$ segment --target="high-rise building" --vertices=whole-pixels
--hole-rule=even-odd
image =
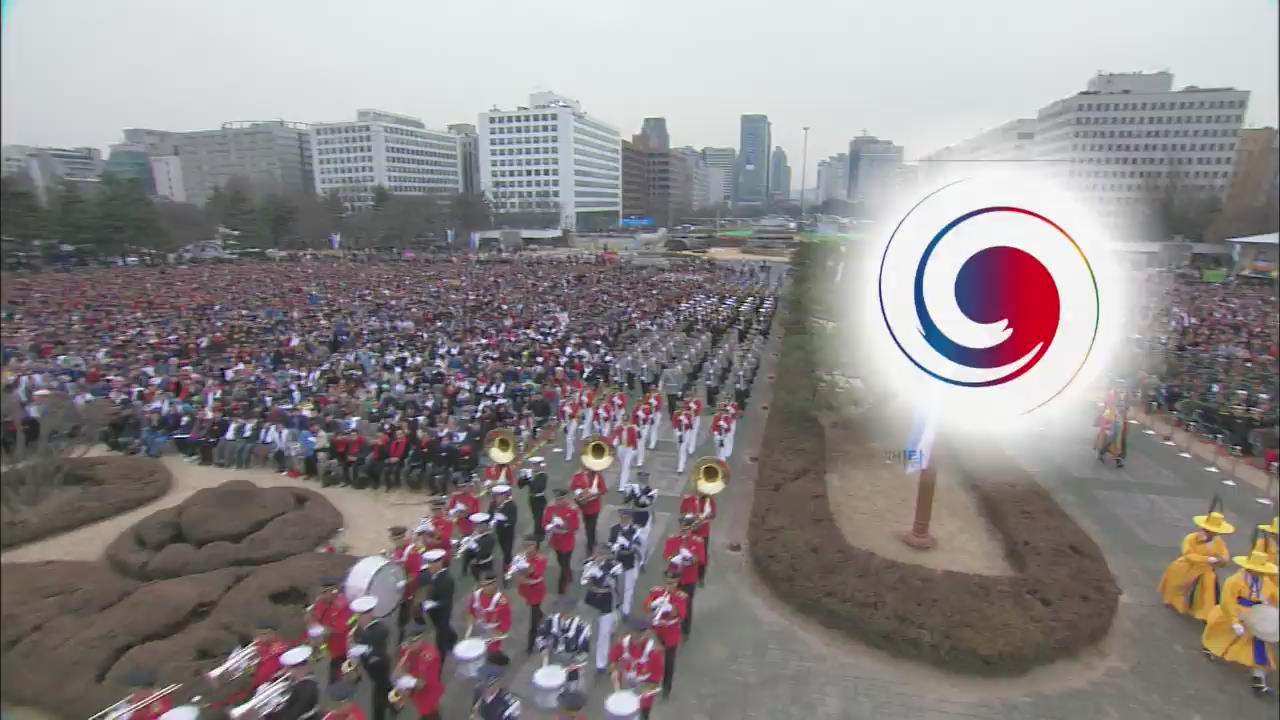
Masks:
[[[1100,217],[1115,220],[1137,219],[1154,209],[1152,197],[1169,192],[1225,195],[1234,174],[1240,132],[1247,109],[1249,92],[1227,87],[1204,88],[1192,86],[1173,91],[1173,75],[1167,72],[1149,73],[1099,74],[1088,82],[1087,89],[1046,105],[1037,113],[1036,158],[1050,162],[1056,176],[1072,187],[1094,206]]]
[[[302,123],[269,120],[259,121],[227,122],[215,130],[173,133],[172,151],[161,154],[176,154],[181,158],[186,192],[190,202],[203,206],[215,189],[223,186],[233,177],[243,177],[256,192],[291,195],[314,192],[310,126]],[[139,133],[151,133],[155,139],[163,143],[164,131],[135,130]]]
[[[480,192],[479,150],[479,140],[475,125],[467,123],[452,124],[447,127],[448,131],[458,137],[458,146],[460,170],[460,191],[467,194]]]
[[[818,204],[831,200],[848,201],[848,185],[849,157],[847,153],[839,153],[819,162],[817,172],[817,200]]]
[[[710,204],[711,191],[707,169],[700,152],[694,148],[686,146],[670,150],[672,165],[671,215],[671,224],[679,224],[684,218],[691,217],[696,209],[706,207]]]
[[[624,218],[647,217],[646,196],[646,153],[631,140],[623,140],[621,144],[622,170],[622,212]]]
[[[105,167],[101,151],[96,148],[85,147],[69,148],[47,147],[36,147],[21,145],[8,145],[3,147],[4,173],[24,173],[30,181],[39,201],[43,204],[48,202],[51,190],[66,182],[83,185],[97,183]]]
[[[713,198],[710,205],[719,205],[732,202],[735,195],[735,190],[737,174],[737,153],[734,148],[722,147],[703,147],[702,152],[703,160],[708,169],[709,181],[719,180],[719,195]]]
[[[1277,178],[1280,171],[1280,159],[1278,149],[1280,141],[1276,128],[1266,127],[1240,130],[1235,166],[1235,174],[1224,202],[1224,215],[1246,208],[1261,207],[1277,202]]]
[[[976,169],[987,167],[998,167],[1002,163],[1017,163],[1023,167],[1035,157],[1035,139],[1037,122],[1035,118],[1021,118],[1006,123],[967,140],[934,152],[920,159],[920,180],[933,182],[957,174],[971,173]]]
[[[791,180],[791,170],[787,160],[787,156],[784,150],[779,146],[774,148],[771,158],[770,177],[770,195],[774,200],[788,201],[790,196]]]
[[[174,155],[161,155],[148,158],[157,196],[175,202],[188,202],[184,181],[184,173],[180,156]]]
[[[374,188],[381,186],[393,194],[445,195],[457,194],[461,189],[460,136],[449,131],[428,129],[420,119],[376,110],[358,110],[356,121],[316,124],[311,130],[316,193],[323,194],[337,192],[345,202],[356,208],[372,204]]]
[[[902,164],[903,148],[887,140],[882,140],[874,136],[862,135],[850,141],[848,157],[848,199],[859,205],[861,214],[865,216],[872,216],[882,210],[894,187],[894,175]]]
[[[148,149],[145,145],[126,143],[110,145],[110,153],[104,165],[104,174],[109,174],[116,177],[137,180],[148,195],[156,195],[156,189]]]
[[[559,212],[562,228],[581,231],[605,229],[619,225],[622,211],[622,140],[616,128],[588,115],[577,101],[547,92],[530,94],[529,105],[512,110],[493,109],[479,115],[481,185],[490,196],[496,213],[541,210]]]
[[[737,177],[734,199],[736,203],[762,206],[767,203],[770,185],[769,181],[771,137],[771,126],[767,116],[762,114],[745,114],[741,116],[740,141],[737,163]]]

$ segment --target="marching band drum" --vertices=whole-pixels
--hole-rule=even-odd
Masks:
[[[635,720],[639,717],[640,709],[640,697],[635,692],[628,690],[620,690],[609,695],[605,701],[606,719],[611,720]]]
[[[200,709],[198,705],[189,704],[175,707],[161,715],[159,720],[197,720],[200,714]]]
[[[344,592],[349,601],[367,595],[374,596],[378,601],[372,613],[376,617],[381,618],[395,612],[400,602],[406,578],[404,569],[400,564],[381,556],[371,556],[360,559],[349,571],[344,584]]]
[[[1251,634],[1267,643],[1273,643],[1280,642],[1280,608],[1264,604],[1259,604],[1244,609],[1241,615],[1241,622]]]
[[[567,682],[568,675],[566,669],[558,665],[548,664],[535,671],[532,678],[532,682],[536,690],[535,703],[538,707],[548,710],[558,709],[560,696]]]
[[[484,663],[487,645],[484,638],[466,638],[458,642],[453,649],[453,654],[458,663],[458,673],[460,677],[472,679],[477,677]]]

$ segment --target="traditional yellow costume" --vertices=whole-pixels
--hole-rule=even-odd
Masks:
[[[1212,510],[1208,515],[1196,516],[1192,521],[1202,529],[1188,534],[1182,542],[1181,555],[1168,566],[1159,584],[1159,589],[1164,603],[1182,614],[1190,615],[1204,621],[1219,601],[1219,586],[1215,569],[1226,564],[1230,557],[1229,550],[1220,536],[1234,532],[1234,527],[1226,522],[1222,513]]]
[[[1202,637],[1204,647],[1211,655],[1251,668],[1254,676],[1254,691],[1262,693],[1271,692],[1265,683],[1265,672],[1277,668],[1277,647],[1253,636],[1242,622],[1242,613],[1248,608],[1261,604],[1276,606],[1280,602],[1276,583],[1277,565],[1262,552],[1254,551],[1248,557],[1238,556],[1232,559],[1242,568],[1223,583],[1221,604],[1210,612]]]

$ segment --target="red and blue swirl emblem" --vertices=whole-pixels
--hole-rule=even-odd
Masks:
[[[880,315],[890,338],[903,358],[931,380],[954,388],[1000,390],[1005,405],[1017,405],[1020,414],[1047,404],[1075,380],[1091,354],[1098,335],[1100,305],[1097,278],[1085,253],[1067,229],[1041,211],[1011,204],[981,204],[958,199],[946,186],[923,200],[906,213],[889,238],[882,253],[877,281]]]

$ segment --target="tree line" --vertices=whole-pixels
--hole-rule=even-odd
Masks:
[[[149,198],[140,180],[106,174],[88,191],[70,181],[50,190],[47,202],[41,203],[30,181],[22,174],[0,177],[0,233],[7,242],[28,243],[39,240],[95,249],[101,255],[114,255],[137,249],[170,252],[192,243],[214,239],[220,226],[237,232],[241,247],[272,249],[328,249],[330,235],[341,232],[344,247],[408,247],[446,239],[448,230],[455,230],[456,243],[465,243],[469,233],[493,227],[493,213],[483,194],[460,194],[432,196],[395,194],[380,186],[373,188],[371,208],[351,209],[337,194],[317,195],[257,191],[245,178],[234,177],[213,192],[205,206]],[[503,218],[508,223],[519,218]]]

